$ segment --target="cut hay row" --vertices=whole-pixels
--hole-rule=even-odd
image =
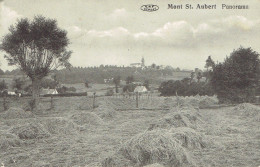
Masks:
[[[6,124],[10,128],[10,132],[13,134],[17,135],[20,139],[24,140],[37,139],[47,138],[52,136],[53,135],[63,135],[74,134],[78,132],[80,127],[71,121],[65,118],[56,117],[52,118],[44,117],[46,118],[36,118],[23,120],[19,119],[12,119],[11,121],[7,121]]]
[[[135,136],[122,145],[117,152],[113,155],[107,158],[102,162],[102,166],[106,167],[115,166],[142,166],[157,163],[162,164],[166,166],[192,166],[193,162],[189,155],[184,148],[180,145],[178,141],[173,138],[171,133],[167,130],[162,129],[158,130],[146,131]]]
[[[14,119],[21,118],[19,119],[26,118],[31,118],[35,117],[33,113],[29,111],[24,111],[24,110],[20,108],[16,108],[12,107],[10,108],[6,111],[4,113],[0,114],[0,118],[7,119]]]

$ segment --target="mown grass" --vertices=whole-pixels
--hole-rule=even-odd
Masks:
[[[106,97],[97,99],[98,108],[92,109],[92,99],[85,97],[63,97],[61,98],[54,98],[54,109],[49,109],[49,98],[42,98],[39,110],[33,113],[35,117],[27,118],[23,117],[12,119],[6,119],[2,118],[3,111],[0,109],[0,133],[3,146],[0,150],[0,164],[3,163],[6,167],[13,166],[101,166],[106,158],[115,155],[116,151],[125,146],[133,152],[136,150],[126,145],[133,137],[132,142],[141,140],[135,137],[144,134],[153,123],[157,123],[172,114],[169,112],[176,112],[172,109],[165,109],[176,105],[171,106],[173,99],[167,100],[159,97],[147,100],[142,99],[142,108],[158,108],[155,110],[136,109],[134,101],[130,99],[118,99]],[[204,109],[196,110],[200,116],[200,121],[196,121],[196,129],[188,131],[196,135],[196,133],[202,135],[205,140],[205,145],[199,149],[194,149],[184,148],[193,160],[191,165],[200,166],[256,166],[260,165],[259,122],[257,119],[246,117],[232,107],[226,107],[215,109]],[[24,127],[31,125],[36,125],[40,124],[40,132],[34,127],[33,131],[29,131],[30,137],[21,134],[22,138],[16,135],[24,131]],[[26,98],[13,100],[8,104],[13,107],[23,108],[26,103]],[[40,133],[34,138],[34,133]],[[155,157],[151,162],[155,163],[156,159]],[[194,138],[187,141],[192,142]],[[177,133],[181,134],[182,130]],[[171,127],[170,131],[174,131]]]

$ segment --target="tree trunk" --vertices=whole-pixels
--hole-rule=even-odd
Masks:
[[[32,98],[35,102],[36,106],[38,101],[39,100],[40,90],[40,82],[41,80],[37,78],[33,78],[35,79],[32,79]]]
[[[116,83],[115,87],[116,85],[116,93],[118,93],[118,85]]]

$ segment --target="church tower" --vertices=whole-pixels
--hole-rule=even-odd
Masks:
[[[141,66],[144,67],[145,67],[145,62],[144,57],[142,57],[141,62]]]

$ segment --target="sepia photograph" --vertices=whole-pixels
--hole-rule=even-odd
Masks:
[[[0,167],[260,167],[260,54],[260,0],[92,0],[0,0]]]

